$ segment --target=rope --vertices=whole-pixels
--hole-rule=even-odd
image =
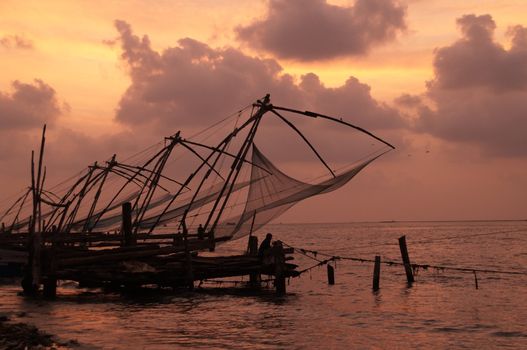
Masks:
[[[432,268],[439,270],[448,270],[465,272],[476,273],[476,272],[487,273],[527,276],[527,271],[513,271],[475,268],[469,267],[458,267],[441,265],[425,264],[411,264],[413,269],[421,268],[425,270]],[[319,263],[303,270],[299,271],[301,274],[316,267],[324,265],[332,261],[339,260],[346,260],[364,263],[364,262],[375,263],[375,259],[371,259],[348,256],[342,256],[323,253],[316,251],[302,248],[298,248],[282,242],[285,245],[306,256],[308,252],[314,255],[321,255],[329,258],[325,260],[318,260],[315,258]],[[404,263],[396,261],[386,260],[388,261],[381,261],[382,264],[393,266],[393,265],[404,266]]]
[[[337,257],[332,257],[332,258],[324,260],[318,261],[320,262],[316,264],[302,270],[298,271],[299,272],[299,276],[304,273],[309,271],[320,266],[322,266],[338,259]]]

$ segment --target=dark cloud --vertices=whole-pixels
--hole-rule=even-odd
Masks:
[[[317,75],[310,73],[302,76],[299,88],[306,101],[306,105],[310,105],[314,109],[331,115],[340,116],[344,116],[348,119],[372,129],[387,129],[404,127],[405,123],[396,110],[382,102],[377,101],[372,98],[369,86],[360,82],[356,77],[349,77],[346,82],[342,86],[335,88],[326,88],[320,81]]]
[[[50,86],[41,80],[36,79],[33,84],[28,84],[17,81],[12,82],[13,93],[8,93],[0,92],[0,128],[5,129],[22,129],[39,128],[45,123],[53,123],[63,110],[58,101],[56,95],[55,90]]]
[[[463,34],[461,39],[449,46],[438,49],[434,61],[435,79],[428,83],[427,96],[434,107],[418,106],[420,116],[417,122],[417,129],[451,141],[469,142],[479,145],[488,153],[508,156],[527,155],[527,142],[525,136],[527,124],[527,30],[521,26],[512,27],[509,31],[512,41],[512,47],[508,50],[494,40],[493,35],[496,25],[489,15],[478,16],[467,15],[457,20]]]
[[[411,108],[415,108],[421,105],[422,103],[422,98],[419,96],[408,94],[406,93],[401,95],[394,100],[395,104],[402,107]]]
[[[231,48],[215,49],[195,40],[187,38],[178,41],[178,46],[168,48],[161,53],[152,49],[147,35],[141,38],[133,34],[129,25],[122,21],[116,21],[116,27],[119,32],[122,49],[121,57],[129,70],[132,82],[122,97],[117,110],[116,119],[120,122],[132,126],[153,124],[164,130],[176,130],[186,125],[207,125],[262,96],[266,93],[271,93],[273,104],[282,104],[308,109],[314,109],[322,113],[335,114],[368,128],[384,129],[398,127],[404,123],[396,110],[375,100],[371,95],[369,86],[360,82],[351,76],[344,85],[336,88],[326,88],[314,73],[303,75],[297,84],[291,75],[283,73],[282,68],[275,60],[250,57],[238,50]]]
[[[397,34],[406,28],[405,20],[406,8],[394,0],[357,0],[353,6],[343,7],[329,4],[324,0],[270,0],[268,4],[268,13],[264,19],[258,20],[247,26],[236,28],[238,39],[244,42],[255,49],[267,51],[279,57],[304,61],[321,60],[350,55],[361,55],[366,53],[374,46],[393,40]]]
[[[4,48],[13,49],[32,49],[33,47],[33,42],[30,40],[21,36],[17,35],[6,35],[0,38],[0,46],[3,46]]]
[[[465,15],[457,21],[463,35],[461,39],[449,46],[438,49],[435,56],[434,65],[436,77],[433,83],[439,89],[460,89],[472,87],[487,87],[499,92],[514,89],[525,89],[527,85],[527,40],[526,28],[519,26],[514,27],[509,31],[512,38],[512,46],[510,50],[506,50],[503,46],[493,40],[493,36],[496,25],[490,15],[479,16],[471,15]]]

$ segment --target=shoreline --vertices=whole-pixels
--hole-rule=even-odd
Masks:
[[[23,322],[14,321],[5,314],[0,314],[0,348],[5,349],[71,349],[79,345],[77,341],[73,340],[67,341],[66,342],[59,340],[56,336],[43,331],[31,324]]]

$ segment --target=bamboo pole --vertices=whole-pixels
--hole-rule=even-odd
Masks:
[[[275,283],[276,293],[279,295],[286,295],[285,270],[285,256],[282,243],[281,241],[275,241],[271,250],[271,254],[274,260],[274,267]]]
[[[228,201],[235,183],[240,172],[241,167],[248,151],[254,139],[256,131],[263,116],[269,109],[270,105],[270,96],[268,93],[262,101],[258,101],[260,109],[241,127],[247,126],[250,121],[254,121],[246,137],[231,167],[231,169],[219,195],[214,204],[207,218],[204,228],[207,229],[226,189],[229,185],[229,190],[228,190],[216,216],[216,217],[211,226],[210,231],[213,231],[218,223]],[[231,179],[234,174],[234,177],[231,183]]]
[[[57,282],[57,259],[55,247],[49,247],[44,252],[44,259],[45,275],[43,279],[43,291],[44,297],[51,299],[56,298]]]
[[[407,237],[403,236],[399,238],[399,244],[402,258],[404,266],[408,284],[410,287],[414,281],[414,278],[411,265],[406,242],[406,238]]]
[[[132,212],[131,202],[126,202],[122,204],[122,224],[123,246],[130,246],[135,244],[135,242],[132,231],[132,218],[131,220]]]
[[[258,237],[254,236],[250,235],[252,236],[249,236],[248,246],[249,256],[256,257],[258,256]],[[261,276],[257,273],[253,273],[251,274],[250,275],[250,283],[252,286],[256,285],[259,281]]]

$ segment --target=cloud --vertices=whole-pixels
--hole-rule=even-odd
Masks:
[[[347,7],[332,5],[323,0],[270,0],[268,4],[268,12],[265,18],[255,21],[247,26],[238,27],[236,31],[238,39],[253,48],[271,53],[280,58],[293,59],[303,61],[323,60],[350,55],[364,55],[373,47],[391,41],[401,32],[406,29],[405,19],[406,9],[396,1],[388,0],[357,0],[353,6]]]
[[[524,138],[527,128],[527,60],[527,29],[519,25],[509,29],[512,45],[508,50],[494,40],[495,21],[488,15],[466,15],[457,20],[462,34],[461,39],[448,46],[436,50],[434,62],[435,78],[427,84],[427,96],[434,108],[419,104],[419,117],[416,125],[418,130],[450,141],[467,142],[478,145],[488,154],[507,156],[527,156],[527,143]]]
[[[11,49],[33,49],[34,46],[32,41],[26,38],[22,37],[18,35],[6,35],[0,38],[0,46],[3,46],[4,48]]]
[[[509,51],[492,39],[496,25],[490,15],[477,16],[473,15],[466,15],[457,20],[463,36],[461,39],[449,46],[438,49],[435,55],[434,67],[436,72],[436,78],[433,83],[439,88],[446,89],[477,87],[486,87],[499,92],[517,89],[525,89],[527,85],[527,40],[526,28],[518,26],[512,28],[508,31],[512,37],[512,46]]]
[[[414,108],[420,106],[422,103],[422,98],[419,96],[414,95],[405,93],[401,95],[394,100],[395,104],[402,107],[410,108]]]
[[[367,84],[361,83],[356,77],[349,77],[342,87],[328,88],[323,85],[316,74],[310,73],[302,76],[299,86],[300,91],[304,96],[307,105],[311,105],[313,109],[337,116],[345,116],[354,122],[372,129],[388,129],[405,127],[405,123],[397,110],[387,105],[372,98],[370,91],[372,89]]]
[[[370,93],[370,87],[351,76],[344,85],[334,88],[326,88],[314,73],[303,75],[297,83],[292,76],[284,73],[281,66],[274,59],[263,59],[249,56],[234,48],[212,48],[205,44],[189,38],[179,40],[177,46],[168,48],[161,52],[154,51],[147,36],[141,38],[133,34],[130,25],[122,21],[116,21],[116,27],[119,33],[122,52],[121,57],[129,72],[132,82],[120,100],[116,115],[116,120],[129,126],[154,125],[163,130],[176,130],[186,125],[208,125],[242,107],[267,93],[271,93],[273,103],[308,109],[313,109],[321,113],[338,115],[367,128],[386,129],[404,126],[404,122],[396,110],[374,99]]]
[[[52,87],[41,80],[36,79],[33,84],[29,84],[16,81],[12,82],[13,93],[0,92],[0,128],[5,129],[23,129],[40,128],[44,123],[48,123],[52,124],[63,111],[57,99],[55,91]]]

